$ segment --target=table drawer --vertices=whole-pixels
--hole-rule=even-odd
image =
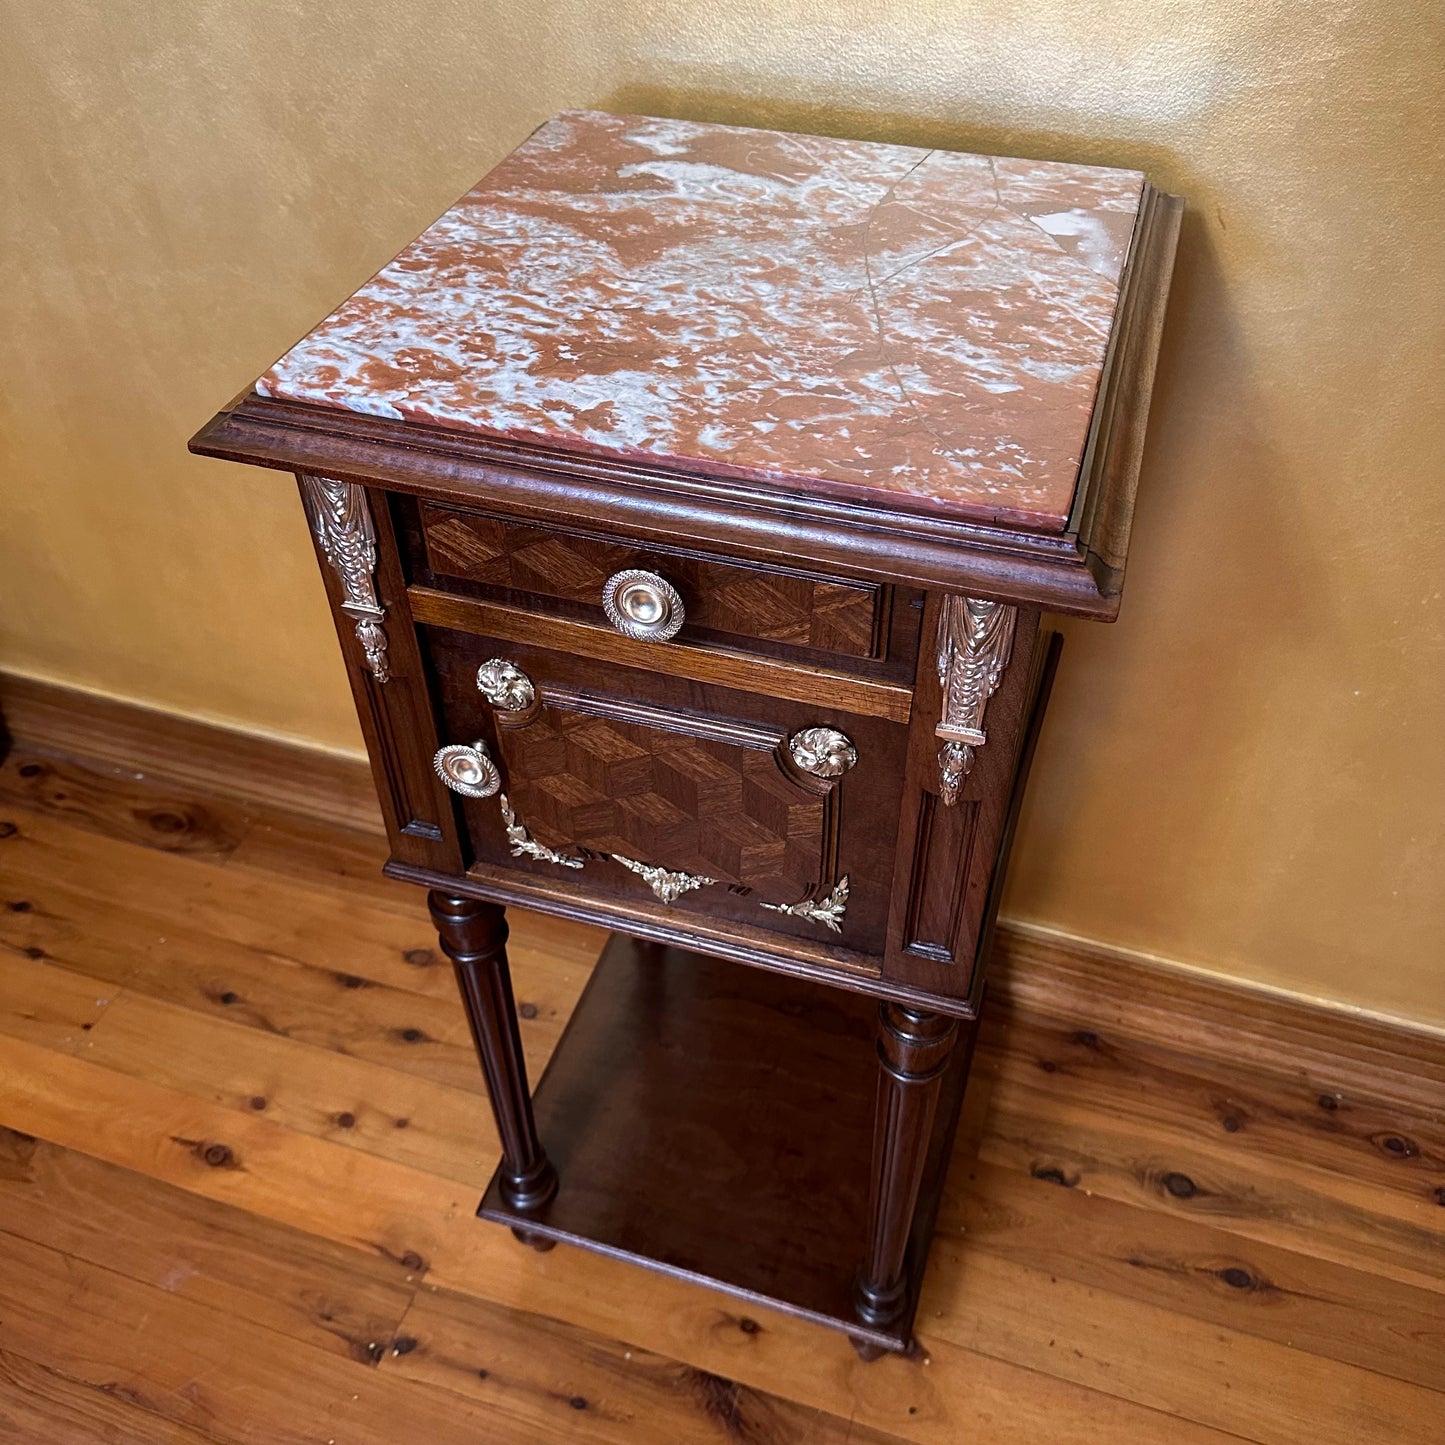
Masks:
[[[418,630],[436,686],[443,775],[478,784],[475,796],[458,793],[470,860],[548,877],[582,898],[724,920],[879,956],[884,940],[908,728],[882,719],[845,713],[827,704],[764,697],[444,628]]]
[[[417,509],[413,537],[432,586],[563,616],[612,622],[604,600],[610,580],[627,573],[648,573],[662,579],[673,592],[680,623],[671,635],[681,640],[722,643],[781,656],[810,657],[878,664],[890,657],[906,666],[913,649],[890,638],[894,599],[892,587],[756,566],[620,539],[521,524],[479,512],[426,502]],[[903,632],[918,620],[916,610],[901,620]]]

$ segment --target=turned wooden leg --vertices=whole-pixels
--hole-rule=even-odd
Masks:
[[[529,1091],[505,946],[508,933],[503,906],[433,891],[427,901],[443,950],[451,959],[484,1075],[503,1151],[500,1190],[509,1207],[522,1211],[538,1209],[556,1193],[558,1178],[538,1139]],[[542,1249],[551,1243],[524,1231],[515,1231],[519,1238]]]
[[[941,1082],[959,1031],[958,1020],[944,1015],[885,1002],[879,1010],[878,1051],[880,1066],[875,1117],[867,1256],[855,1288],[855,1306],[859,1320],[879,1328],[895,1324],[907,1308],[906,1250],[931,1137]]]

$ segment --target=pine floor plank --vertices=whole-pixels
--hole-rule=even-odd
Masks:
[[[329,1140],[465,1185],[481,1198],[500,1151],[490,1110],[476,1089],[458,1089],[419,1075],[316,1047],[132,992],[116,1000],[104,1029],[91,1033],[82,1046],[88,1060],[123,1075],[147,1080],[237,1111],[251,1110],[292,1131]]]
[[[0,1350],[0,1438],[13,1445],[232,1445],[232,1440],[163,1418],[130,1401],[115,1386],[94,1386],[70,1377],[47,1363],[32,1361],[10,1350]]]
[[[0,945],[0,1032],[66,1053],[79,1049],[112,1000],[115,990],[107,984],[48,964],[22,950],[9,952]],[[0,927],[6,911],[0,905]]]
[[[128,1079],[83,1060],[0,1036],[0,1124],[275,1220],[408,1265],[410,1272],[421,1275],[455,1218],[470,1220],[475,1203],[471,1190],[363,1153],[289,1131],[254,1112],[226,1110],[143,1079]]]
[[[205,1304],[320,1349],[372,1364],[380,1359],[412,1301],[417,1282],[400,1263],[351,1251],[307,1232],[273,1223],[39,1139],[0,1127],[0,1230],[182,1298]]]
[[[415,907],[409,919],[347,903],[312,887],[122,845],[68,828],[49,818],[10,809],[0,862],[0,945],[104,979],[129,983],[147,977],[156,996],[173,997],[196,977],[212,990],[211,1002],[242,990],[217,982],[227,966],[252,976],[260,959],[263,995],[272,973],[277,988],[289,980],[324,1006],[341,990],[378,986],[432,1001],[417,1006],[431,1018],[462,1019],[451,968],[431,931],[422,890],[413,889]],[[556,1040],[606,938],[596,929],[518,912],[508,947],[517,972],[524,1041]],[[269,967],[277,959],[310,972],[288,976]],[[344,1033],[356,1013],[350,1006],[339,1013]],[[66,838],[77,840],[79,859],[65,853]],[[263,1010],[256,1023],[269,1026]]]
[[[571,1439],[584,1413],[588,1439],[717,1441],[743,1423],[769,1441],[845,1442],[848,1422],[524,1312],[473,1303],[468,1319],[476,1333],[464,1344],[493,1362],[485,1392],[470,1389],[474,1366],[460,1388],[444,1374],[442,1392],[431,1392],[427,1371],[410,1368],[419,1348],[424,1358],[437,1359],[430,1318],[446,1312],[443,1296],[432,1295],[413,1309],[414,1285],[403,1285],[398,1268],[54,1146],[12,1134],[0,1137],[0,1264],[13,1263],[19,1287],[37,1256],[24,1245],[37,1245],[66,1260],[73,1287],[76,1261],[97,1269],[78,1274],[84,1288],[123,1302],[143,1298],[149,1311],[167,1308],[130,1288],[136,1283],[264,1329],[303,1346],[293,1369],[298,1388],[314,1368],[313,1347],[367,1367],[396,1363],[395,1378],[420,1382],[433,1410],[474,1420],[478,1403],[509,1438]],[[182,1417],[232,1436],[247,1432],[233,1417],[233,1388],[245,1382],[251,1366],[226,1367],[214,1361],[196,1383],[214,1405],[206,1415]],[[551,1385],[500,1363],[535,1362],[547,1371]],[[322,1383],[353,1378],[322,1371]],[[240,1330],[240,1344],[265,1336]],[[27,1341],[23,1317],[13,1337]]]
[[[344,1054],[396,1067],[459,1089],[480,1093],[483,1086],[466,1022],[447,968],[448,995],[419,993],[308,962],[302,949],[285,956],[205,933],[190,921],[171,921],[121,905],[89,908],[78,888],[31,879],[24,912],[0,911],[0,945],[26,956],[43,959],[106,984]],[[534,989],[519,990],[524,1045],[540,1056],[550,1051],[587,974],[556,966],[534,971]]]
[[[177,934],[237,945],[266,955],[445,999],[452,976],[426,915],[424,895],[418,890],[418,909],[409,919],[385,908],[342,910],[337,899],[312,886],[244,869],[230,869],[188,856],[129,846],[110,837],[84,832],[46,815],[9,806],[0,815],[12,831],[3,841],[0,866],[8,897],[50,907],[56,926],[82,932],[112,916],[129,920],[153,939]]]
[[[279,877],[308,877],[337,892],[348,890],[367,907],[389,906],[406,914],[415,910],[415,888],[380,876],[387,852],[385,835],[379,814],[372,829],[345,825],[281,810],[253,799],[242,802],[200,797],[187,783],[94,760],[81,760],[21,746],[0,761],[0,804],[55,817],[80,830],[166,852],[179,852],[207,861],[257,867]]]
[[[386,909],[414,921],[419,905],[424,909],[424,897],[415,885],[388,878],[381,871],[389,853],[384,833],[344,830],[313,820],[275,812],[253,812],[248,829],[224,862],[228,869],[284,878],[326,891],[327,895],[369,909]]]
[[[975,1164],[971,1172],[986,1171],[988,1189],[956,1188],[969,1245],[993,1249],[1017,1261],[1042,1261],[1050,1271],[1275,1340],[1313,1339],[1320,1353],[1420,1384],[1438,1383],[1445,1354],[1445,1318],[1435,1297],[1379,1277],[1251,1242],[1158,1212],[1115,1205],[1005,1171]],[[489,1113],[473,1095],[360,1061],[334,1058],[277,1036],[241,1034],[232,1025],[131,994],[113,1003],[104,1029],[85,1042],[91,1061],[235,1108],[264,1108],[269,1120],[391,1159],[482,1190],[498,1151]]]
[[[1142,1204],[1234,1232],[1246,1239],[1308,1253],[1346,1265],[1364,1265],[1404,1284],[1445,1292],[1445,1216],[1433,1198],[1406,1200],[1335,1171],[1318,1169],[1283,1158],[1274,1161],[1244,1160],[1185,1127],[1169,1128],[1104,1114],[1059,1095],[1009,1086],[1002,1080],[995,1087],[989,1130],[979,1149],[983,1160],[1127,1203]]]
[[[895,1438],[935,1445],[967,1439],[977,1445],[1033,1440],[1109,1439],[1218,1445],[1237,1438],[1125,1402],[1112,1393],[1091,1390],[936,1340],[914,1359],[888,1357],[871,1366],[860,1362],[840,1337],[796,1321],[752,1318],[710,1305],[704,1296],[694,1307],[668,1311],[672,1346],[665,1355],[617,1344],[590,1358],[589,1390],[605,1400],[617,1371],[641,1361],[656,1388],[683,1377],[711,1398],[710,1410],[737,1404],[738,1426],[757,1427],[755,1402],[771,1378],[784,1382],[795,1400],[825,1417],[830,1409],[850,1408],[855,1438]],[[399,1364],[410,1373],[485,1400],[497,1373],[541,1391],[557,1388],[547,1350],[536,1358],[513,1346],[493,1322],[494,1308],[473,1294],[423,1289],[402,1327],[408,1350]],[[703,1352],[716,1368],[696,1363],[700,1345],[711,1343]],[[735,1391],[727,1381],[748,1381]],[[703,1294],[685,1287],[677,1293]]]
[[[964,1159],[951,1182],[951,1197],[957,1200],[956,1224],[941,1231],[934,1264],[958,1254],[960,1269],[967,1271],[970,1259],[985,1253],[1231,1330],[1300,1348],[1320,1356],[1434,1389],[1445,1388],[1445,1307],[1437,1294],[1308,1254],[1269,1246],[1198,1221],[1029,1178],[1017,1172]]]
[[[12,806],[50,816],[80,831],[93,832],[124,843],[167,852],[224,858],[234,850],[250,826],[250,816],[235,804],[207,799],[113,768],[94,768],[69,760],[16,752],[0,766],[0,808]]]
[[[312,965],[443,998],[453,997],[452,975],[427,918],[423,891],[382,877],[385,839],[346,831],[336,833],[308,820],[252,811],[232,817],[222,845],[200,824],[194,837],[184,824],[187,818],[207,819],[207,808],[163,793],[161,802],[151,800],[149,784],[21,753],[0,765],[0,814],[15,828],[5,858],[8,877],[72,883],[90,899],[174,924],[176,896],[185,896],[191,928],[281,957],[303,956]],[[516,959],[544,967],[590,970],[607,934],[588,925],[517,913],[511,943]],[[99,786],[104,802],[70,809],[47,788],[16,785],[16,775],[33,766],[50,779],[63,766],[68,797]],[[326,837],[337,842],[340,873],[328,871]],[[174,818],[174,826],[135,828],[133,818]],[[346,927],[336,926],[345,901]],[[194,865],[212,865],[198,875]]]
[[[1131,1299],[981,1251],[968,1256],[952,1274],[959,1284],[934,1330],[957,1345],[992,1354],[1178,1416],[1269,1445],[1352,1445],[1373,1438],[1399,1445],[1433,1445],[1445,1407],[1445,1395],[1270,1341],[1192,1319],[1186,1314]],[[1060,1337],[1059,1320],[1068,1320],[1068,1333]]]
[[[206,1433],[214,1431],[245,1445],[312,1445],[332,1441],[353,1445],[393,1445],[402,1440],[425,1440],[431,1445],[474,1445],[485,1423],[479,1411],[458,1408],[454,1398],[404,1380],[382,1379],[375,1368],[306,1345],[231,1315],[10,1235],[0,1234],[0,1313],[9,1347],[30,1359],[39,1354],[50,1366],[100,1391],[113,1392],[168,1421]]]
[[[425,1173],[283,1129],[262,1117],[223,1109],[143,1080],[126,1080],[85,1060],[58,1056],[15,1040],[0,1039],[0,1121],[257,1214],[391,1259],[456,1292],[560,1319],[829,1414],[847,1400],[859,1425],[927,1445],[955,1440],[966,1429],[980,1442],[1015,1440],[1019,1421],[1134,1440],[1219,1445],[1220,1432],[941,1342],[921,1361],[860,1362],[841,1336],[777,1315],[760,1322],[735,1313],[714,1293],[581,1251],[559,1250],[542,1257],[471,1218],[474,1195]]]
[[[867,1432],[832,1414],[775,1397],[672,1359],[561,1323],[444,1292],[424,1291],[404,1321],[400,1336],[382,1364],[382,1372],[429,1383],[474,1403],[502,1435],[540,1409],[555,1417],[562,1432],[572,1431],[599,1445],[627,1445],[644,1438],[664,1439],[682,1445],[735,1439],[860,1445]]]
[[[1236,1157],[1271,1162],[1282,1158],[1347,1174],[1351,1179],[1417,1201],[1445,1183],[1445,1097],[1433,1116],[1319,1087],[1286,1066],[1276,1070],[1195,1058],[1130,1039],[1038,1020],[1013,1021],[994,1056],[1002,1079],[1012,1084],[1066,1096],[1074,1104],[1084,1103],[1105,1115],[1127,1117],[1209,1138]]]

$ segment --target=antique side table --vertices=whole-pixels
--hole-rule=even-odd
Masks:
[[[479,1212],[542,1248],[562,1239],[638,1260],[843,1328],[865,1354],[906,1347],[969,1059],[1010,835],[1059,647],[1039,625],[1044,609],[1110,620],[1118,608],[1142,439],[1181,207],[1136,172],[898,147],[650,118],[569,111],[545,125],[195,437],[193,450],[297,473],[386,819],[392,875],[424,884],[443,947],[454,962],[504,1150]],[[508,903],[611,926],[614,933],[532,1099],[504,949]]]

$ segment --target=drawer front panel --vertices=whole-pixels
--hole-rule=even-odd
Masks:
[[[557,600],[603,614],[601,595],[609,576],[637,568],[660,574],[680,592],[687,616],[682,635],[730,637],[858,659],[878,658],[886,648],[889,588],[775,571],[633,545],[604,538],[531,527],[428,503],[421,507],[420,523],[427,564],[437,577],[461,579],[499,595],[507,594],[535,607]]]
[[[905,726],[810,704],[761,697],[439,628],[420,629],[440,692],[441,734],[448,743],[482,744],[501,776],[497,793],[459,802],[473,859],[547,876],[583,896],[667,906],[680,915],[697,913],[881,957],[883,947],[907,732]],[[534,696],[525,707],[494,707],[476,686],[478,667],[496,656],[522,672]],[[796,759],[824,768],[847,763],[850,748],[857,761],[836,776],[817,776]],[[817,744],[816,728],[842,735],[831,755]]]

